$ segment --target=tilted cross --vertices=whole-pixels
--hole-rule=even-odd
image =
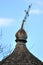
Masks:
[[[21,30],[22,28],[23,30],[24,23],[29,15],[29,13],[30,9],[32,5],[33,4],[29,5],[27,12],[25,9],[26,14],[22,22]]]

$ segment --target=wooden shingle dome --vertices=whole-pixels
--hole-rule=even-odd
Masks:
[[[27,48],[25,43],[27,38],[27,34],[23,28],[24,23],[28,14],[28,10],[26,13],[26,15],[24,19],[21,27],[17,33],[16,34],[16,41],[17,43],[14,50],[12,54],[11,54],[7,57],[3,59],[0,63],[0,65],[43,65],[42,61],[41,61],[30,52]],[[29,7],[30,9],[30,6]]]

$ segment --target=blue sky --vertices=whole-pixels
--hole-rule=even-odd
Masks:
[[[16,31],[17,32],[21,25],[23,19],[25,15],[25,14],[24,10],[28,8],[28,5],[32,3],[32,6],[29,14],[31,15],[28,17],[26,22],[25,23],[24,28],[26,31],[28,35],[28,37],[26,45],[30,52],[33,54],[42,61],[43,61],[43,0],[0,0],[0,35],[1,33],[1,28],[2,30],[2,36],[0,36],[0,45],[1,47],[0,48],[2,49],[2,53],[0,49],[0,60],[1,60],[5,57],[13,51],[11,50],[14,50],[16,44],[15,39],[16,39],[15,36]]]

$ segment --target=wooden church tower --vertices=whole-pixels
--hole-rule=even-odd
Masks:
[[[27,34],[23,27],[24,25],[24,23],[29,15],[30,14],[28,14],[31,7],[31,5],[29,5],[29,7],[27,11],[26,10],[26,14],[22,22],[22,25],[18,32],[17,32],[15,36],[16,36],[16,40],[15,40],[17,44],[16,45],[15,49],[14,49],[13,53],[6,58],[1,61],[0,64],[1,65],[43,65],[43,63],[37,58],[33,55],[31,53],[27,48],[26,46],[27,38]]]

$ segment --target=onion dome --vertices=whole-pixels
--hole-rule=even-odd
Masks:
[[[26,42],[27,36],[27,34],[24,29],[20,29],[16,34],[16,41],[22,41]]]

